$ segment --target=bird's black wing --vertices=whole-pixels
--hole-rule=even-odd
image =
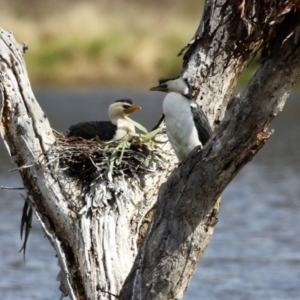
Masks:
[[[203,147],[212,135],[213,132],[210,125],[208,120],[205,114],[202,110],[200,106],[193,100],[190,100],[190,105],[192,114],[196,129],[197,129],[199,139]]]
[[[85,139],[90,139],[95,138],[97,135],[101,141],[108,141],[112,139],[116,133],[117,129],[117,126],[113,124],[109,121],[92,121],[88,122],[83,122],[70,126],[66,136],[70,137],[72,136],[81,137]]]

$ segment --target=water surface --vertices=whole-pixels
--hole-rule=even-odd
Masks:
[[[227,188],[224,193],[218,223],[211,242],[202,259],[185,296],[185,300],[206,299],[210,300],[271,299],[277,300],[288,299],[300,299],[300,239],[299,235],[300,221],[300,192],[299,177],[300,173],[299,142],[300,131],[299,122],[300,112],[299,93],[294,93],[283,111],[272,124],[271,128],[275,129],[275,133],[253,161],[244,168]],[[18,253],[21,246],[19,228],[23,202],[20,191],[0,190],[0,268],[2,275],[0,281],[0,299],[50,300],[59,298],[60,294],[56,277],[59,271],[54,250],[41,231],[39,224],[35,220],[29,240],[25,265],[22,255]],[[43,89],[35,92],[37,98],[48,117],[53,128],[64,133],[70,125],[81,121],[90,120],[107,119],[107,107],[112,101],[125,97],[131,97],[135,103],[143,107],[142,111],[131,116],[135,119],[150,128],[154,125],[161,113],[163,94],[127,90],[77,90]],[[14,167],[2,142],[0,146],[0,186],[23,186],[17,172],[7,172]]]

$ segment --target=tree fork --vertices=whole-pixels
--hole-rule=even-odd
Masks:
[[[1,133],[10,154],[20,171],[30,204],[57,253],[62,271],[60,277],[63,292],[73,299],[114,299],[120,294],[119,299],[182,299],[190,279],[210,240],[217,220],[220,194],[238,172],[257,152],[269,138],[268,125],[282,108],[300,71],[299,28],[300,24],[299,5],[297,1],[251,1],[243,2],[207,0],[203,17],[195,36],[187,47],[182,75],[188,79],[194,89],[195,98],[206,113],[215,131],[214,135],[202,151],[196,148],[187,160],[176,168],[173,154],[168,143],[163,146],[166,158],[170,161],[168,169],[157,168],[154,173],[132,178],[115,177],[113,181],[96,179],[88,186],[78,186],[72,177],[57,175],[57,167],[50,150],[57,140],[50,125],[32,93],[23,58],[24,47],[18,45],[11,33],[0,30],[0,73],[2,97],[1,122]],[[263,64],[240,96],[233,98],[225,118],[225,111],[237,79],[247,60],[258,49],[262,49]],[[145,230],[149,222],[149,230]]]

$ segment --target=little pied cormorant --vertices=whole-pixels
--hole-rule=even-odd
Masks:
[[[175,79],[171,79],[159,80],[159,85],[151,88],[150,91],[159,91],[168,92],[168,93],[163,102],[163,113],[165,117],[165,121],[168,138],[172,146],[179,161],[185,160],[189,154],[196,146],[200,145],[202,148],[212,135],[212,131],[206,116],[198,104],[192,99],[191,92],[191,88],[186,79],[180,77]]]
[[[130,139],[130,132],[135,132],[135,128],[133,124],[124,118],[135,111],[141,110],[141,106],[135,106],[131,99],[122,99],[116,101],[109,106],[108,113],[109,117],[111,121],[95,121],[83,122],[70,126],[70,127],[67,133],[67,137],[80,137],[86,139],[90,139],[95,138],[97,135],[101,141],[121,141]]]

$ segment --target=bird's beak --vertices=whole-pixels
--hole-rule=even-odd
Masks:
[[[142,109],[142,107],[140,106],[131,106],[131,107],[124,110],[124,111],[126,114],[130,114],[134,112]]]
[[[157,86],[156,86],[149,89],[149,91],[158,91],[167,92],[169,91],[167,86],[166,84],[162,84]]]

